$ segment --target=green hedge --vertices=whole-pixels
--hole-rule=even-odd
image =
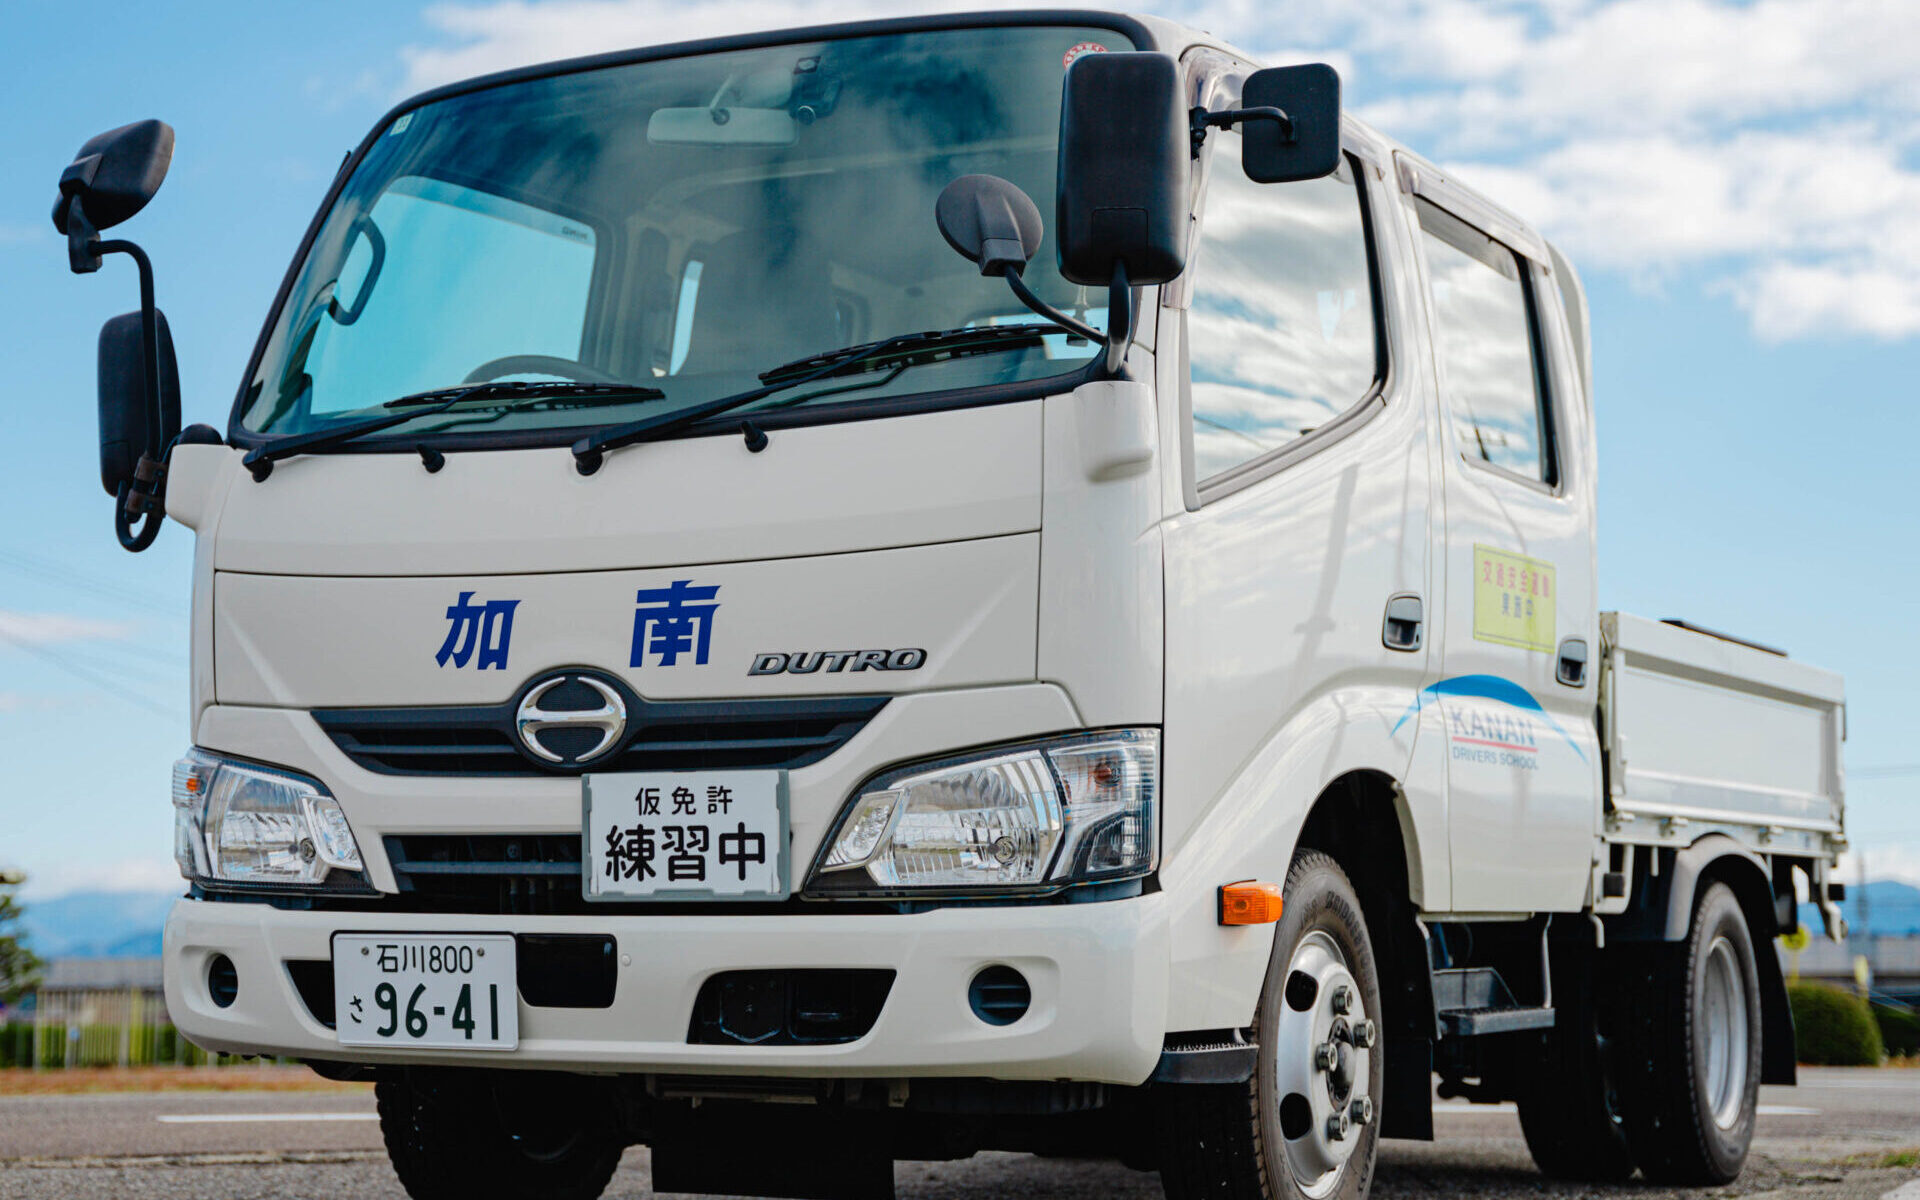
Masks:
[[[1789,996],[1794,1021],[1798,1061],[1815,1065],[1868,1066],[1879,1064],[1885,1054],[1880,1030],[1864,998],[1825,984],[1798,983],[1789,985]]]
[[[1889,1055],[1906,1056],[1920,1055],[1920,1014],[1886,1005],[1874,1004],[1873,1011],[1886,1050]]]

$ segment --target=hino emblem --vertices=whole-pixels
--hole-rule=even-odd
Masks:
[[[598,758],[622,742],[628,724],[627,704],[617,689],[593,675],[569,672],[552,675],[532,685],[520,700],[515,715],[515,728],[522,745],[539,760],[558,765],[578,766]],[[588,707],[562,707],[558,705],[586,700]]]

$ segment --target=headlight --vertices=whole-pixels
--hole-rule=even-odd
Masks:
[[[1158,731],[1140,728],[1052,739],[894,771],[875,778],[853,795],[817,864],[807,890],[815,895],[988,890],[1049,891],[1080,883],[1142,877],[1155,869],[1157,848]]]
[[[172,790],[176,816],[175,855],[182,872],[189,880],[244,884],[310,886],[349,884],[364,886],[362,857],[341,808],[317,782],[294,774],[255,767],[194,750],[175,764]]]

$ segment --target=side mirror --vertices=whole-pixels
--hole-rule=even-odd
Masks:
[[[155,303],[153,270],[147,255],[136,243],[124,239],[100,240],[98,232],[126,221],[147,206],[165,179],[174,151],[174,131],[165,122],[150,119],[111,130],[88,140],[62,174],[51,220],[68,239],[69,267],[76,275],[98,271],[106,254],[124,254],[134,260],[139,276],[140,310],[112,319],[102,328],[98,354],[102,484],[115,498],[115,534],[124,548],[136,552],[146,550],[157,536],[164,514],[166,459],[180,426],[178,375],[170,334]]]
[[[1246,110],[1278,109],[1286,120],[1248,120],[1243,127],[1242,156],[1245,174],[1258,183],[1282,183],[1322,178],[1333,173],[1340,163],[1340,80],[1336,71],[1323,63],[1259,70],[1246,78],[1241,97]]]
[[[110,318],[102,327],[98,343],[98,399],[101,483],[109,495],[119,496],[123,487],[130,488],[136,479],[140,459],[150,446],[169,446],[180,433],[181,414],[177,363],[169,328],[163,313],[154,311],[158,366],[159,430],[152,428],[142,314],[137,311]]]
[[[119,224],[137,214],[154,197],[166,177],[174,150],[174,130],[159,120],[145,120],[107,131],[88,140],[60,176],[59,193],[52,214],[54,226],[69,238],[71,265],[77,274],[99,269],[100,258],[88,248],[96,233]]]
[[[1072,283],[1109,286],[1119,268],[1130,285],[1154,285],[1172,280],[1183,271],[1186,250],[1192,144],[1188,110],[1182,102],[1178,65],[1170,55],[1147,52],[1083,54],[1068,68],[1063,87],[1059,145],[1056,230],[1062,275]]]

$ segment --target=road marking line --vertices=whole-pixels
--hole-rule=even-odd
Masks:
[[[325,1112],[321,1113],[297,1113],[169,1114],[156,1116],[157,1122],[168,1124],[209,1124],[271,1122],[287,1123],[302,1122],[378,1121],[378,1115],[374,1113],[344,1112]]]
[[[1511,1102],[1494,1104],[1477,1104],[1461,1101],[1437,1103],[1433,1107],[1434,1113],[1457,1113],[1483,1115],[1513,1114],[1518,1112],[1517,1106]],[[1821,1110],[1813,1108],[1776,1105],[1759,1105],[1756,1110],[1759,1116],[1819,1116]]]

